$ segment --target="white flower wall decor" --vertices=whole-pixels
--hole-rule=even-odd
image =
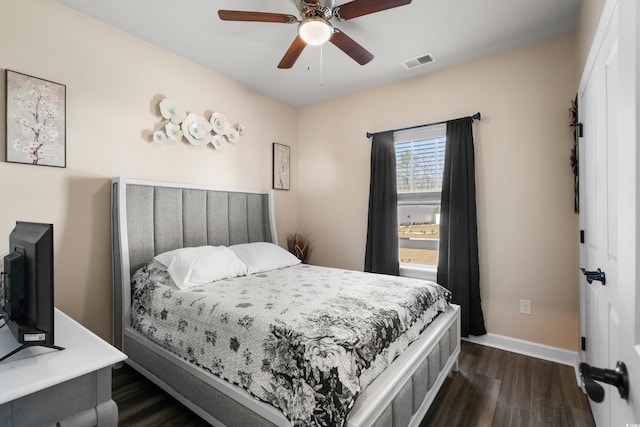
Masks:
[[[193,145],[198,146],[203,146],[208,144],[211,140],[212,136],[211,132],[212,128],[208,121],[204,117],[194,113],[190,113],[182,123],[181,127],[185,138]]]
[[[235,129],[233,128],[231,128],[227,131],[226,136],[227,138],[230,143],[237,143],[239,140],[240,136],[239,132]]]
[[[224,135],[229,127],[226,116],[218,112],[214,112],[210,118],[210,122],[212,126],[214,132],[219,135]]]
[[[167,137],[173,141],[177,142],[181,140],[183,136],[183,132],[178,124],[175,124],[170,122],[165,125],[165,130]]]
[[[222,147],[222,143],[226,140],[225,139],[223,135],[214,135],[212,141],[212,145],[217,149]]]
[[[167,136],[164,131],[158,130],[153,133],[153,138],[152,136],[153,141],[160,144],[168,142],[167,141]]]
[[[164,118],[169,120],[175,124],[179,124],[185,120],[186,116],[186,111],[183,104],[179,101],[174,99],[166,98],[159,102],[159,105],[161,113]]]
[[[163,98],[158,105],[163,121],[160,125],[163,129],[156,130],[152,136],[152,142],[159,144],[178,142],[184,138],[190,144],[199,147],[210,145],[215,149],[221,149],[225,142],[235,144],[239,142],[241,136],[245,135],[246,129],[243,124],[236,124],[232,126],[224,114],[217,112],[212,113],[208,120],[203,115],[187,112],[182,102],[173,98]]]

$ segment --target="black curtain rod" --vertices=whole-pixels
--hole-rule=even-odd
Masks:
[[[447,122],[448,121],[439,121],[441,122],[437,122],[419,125],[404,128],[398,129],[394,129],[393,132],[409,130],[429,126],[443,124]],[[453,119],[456,120],[467,118],[471,118],[473,122],[473,120],[481,120],[481,116],[480,112],[478,112],[472,116],[462,117],[458,119]],[[367,132],[367,138],[371,138],[375,133],[373,133]]]

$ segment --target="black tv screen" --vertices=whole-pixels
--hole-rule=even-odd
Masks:
[[[49,224],[26,222],[18,222],[9,237],[9,254],[4,257],[5,274],[2,301],[2,316],[20,346],[15,350],[1,358],[0,361],[29,346],[41,346],[57,348],[54,344],[54,277],[53,246],[53,225]]]

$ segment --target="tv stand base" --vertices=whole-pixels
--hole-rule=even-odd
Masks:
[[[24,344],[2,357],[0,358],[0,362],[1,362],[9,357],[26,348],[35,346],[44,347],[50,348],[58,350],[64,350],[64,348],[59,346],[54,345],[40,344]]]

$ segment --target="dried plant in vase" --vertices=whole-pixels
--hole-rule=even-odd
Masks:
[[[298,258],[304,263],[307,263],[312,247],[311,240],[307,233],[301,232],[295,232],[287,234],[287,242],[288,250]]]

